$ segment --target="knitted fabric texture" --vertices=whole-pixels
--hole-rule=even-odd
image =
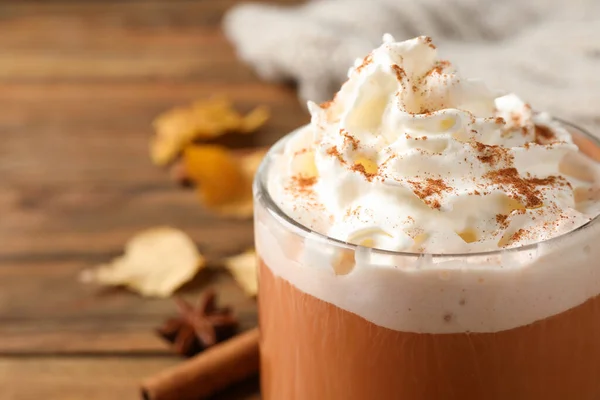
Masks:
[[[582,0],[570,2],[554,0],[314,0],[295,6],[281,6],[262,4],[240,4],[226,14],[223,23],[225,33],[235,46],[240,58],[252,65],[263,79],[275,82],[293,80],[298,83],[298,94],[301,100],[323,101],[329,99],[346,78],[347,71],[357,57],[362,57],[380,44],[383,33],[391,33],[398,41],[421,35],[430,35],[438,46],[442,56],[452,61],[464,76],[481,78],[491,86],[516,93],[539,109],[593,128],[600,128],[600,0]]]

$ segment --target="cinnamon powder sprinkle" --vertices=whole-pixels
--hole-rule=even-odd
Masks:
[[[542,144],[556,139],[556,137],[553,131],[549,128],[545,126],[539,125],[535,125],[535,142],[538,144]]]
[[[412,181],[407,182],[413,186],[413,192],[423,201],[432,208],[438,209],[442,207],[438,198],[434,198],[440,196],[444,192],[448,192],[453,191],[451,187],[447,186],[443,179],[437,179],[429,178],[424,181],[426,182]]]
[[[342,156],[336,146],[333,146],[329,148],[326,152],[328,155],[336,157],[342,164],[345,164],[345,162]]]
[[[432,74],[435,73],[439,75],[441,75],[443,68],[443,67],[439,65],[437,66],[436,66],[428,72]]]
[[[368,173],[363,165],[359,163],[352,165],[351,170],[353,171],[361,173],[368,181],[372,181],[372,179],[378,174],[372,173]]]
[[[521,240],[527,233],[528,232],[523,229],[520,229],[514,233],[510,238],[509,242],[515,242]]]
[[[328,100],[330,101],[326,101],[319,104],[320,108],[325,109],[325,110],[329,108],[332,104],[333,102],[332,100]]]
[[[345,137],[344,138],[344,144],[348,146],[349,145],[351,146],[353,150],[357,150],[360,141],[355,138],[355,137],[349,134],[346,130],[342,129],[340,129],[340,134]]]
[[[346,217],[355,216],[355,217],[359,216],[359,214],[362,208],[361,206],[356,206],[358,207],[346,209],[348,210],[346,211],[345,215]]]
[[[494,183],[505,187],[508,191],[512,189],[514,195],[520,197],[524,202],[524,206],[529,209],[543,206],[543,202],[540,197],[541,195],[540,186],[551,186],[559,185],[561,186],[570,185],[564,178],[557,176],[550,176],[546,178],[524,178],[520,176],[516,168],[505,168],[486,173],[483,177],[490,180]]]
[[[425,37],[425,43],[428,44],[429,47],[433,49],[436,49],[436,46],[432,43],[432,39],[429,37]]]
[[[539,197],[540,193],[534,185],[528,182],[520,176],[516,168],[505,168],[498,170],[489,172],[484,175],[484,178],[491,180],[495,184],[507,186],[513,189],[516,195],[523,198],[525,201],[525,207],[530,208],[542,207],[543,203]]]
[[[504,228],[506,228],[508,225],[507,221],[508,217],[507,215],[501,214],[497,214],[496,217],[496,222]]]
[[[497,164],[502,163],[508,166],[511,166],[514,158],[512,154],[510,154],[509,150],[510,149],[495,145],[486,145],[479,142],[475,142],[470,145],[480,154],[476,157],[482,162],[488,164],[492,166],[496,166]]]
[[[393,64],[391,67],[394,72],[396,76],[398,81],[402,81],[405,76],[406,76],[406,72],[401,67],[396,64]]]
[[[316,177],[293,176],[292,179],[293,188],[299,192],[299,193],[307,195],[312,193],[312,186],[316,183],[317,179]]]
[[[361,70],[367,66],[372,63],[372,56],[373,55],[369,54],[363,60],[362,64],[356,68],[356,72],[360,72]]]
[[[445,60],[440,61],[436,62],[435,66],[428,71],[427,71],[425,75],[428,76],[432,76],[430,75],[435,74],[442,75],[443,69],[449,66],[450,66],[450,62]]]
[[[531,178],[527,179],[527,181],[535,185],[544,185],[544,186],[556,184],[561,177],[554,176],[550,176],[546,178]]]

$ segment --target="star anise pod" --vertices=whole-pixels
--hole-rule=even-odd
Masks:
[[[175,299],[180,315],[167,321],[157,330],[158,334],[173,344],[174,350],[179,354],[190,357],[219,342],[227,339],[236,333],[238,322],[229,307],[216,307],[216,295],[213,290],[209,290],[201,298],[197,306],[193,306],[188,302],[180,298]]]

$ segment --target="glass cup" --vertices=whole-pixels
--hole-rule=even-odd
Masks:
[[[392,399],[415,400],[533,400],[600,399],[600,245],[600,223],[598,218],[562,236],[535,244],[512,249],[470,254],[421,254],[384,251],[346,243],[314,232],[287,216],[271,198],[267,183],[276,158],[281,154],[288,136],[274,146],[260,168],[255,181],[255,233],[259,267],[259,315],[261,338],[261,385],[263,400],[383,400]],[[600,142],[588,133],[568,123],[563,123],[571,132],[582,152],[596,161],[600,161]]]

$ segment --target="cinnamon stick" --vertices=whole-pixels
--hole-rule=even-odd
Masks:
[[[216,345],[170,369],[161,372],[142,383],[141,391],[143,400],[196,400],[205,398],[217,392],[258,372],[259,366],[259,336],[258,327]]]

